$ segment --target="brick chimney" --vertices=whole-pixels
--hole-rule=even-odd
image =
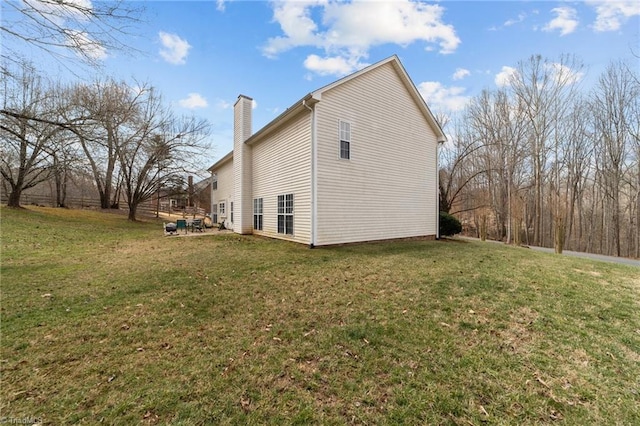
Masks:
[[[189,174],[188,179],[188,196],[187,207],[192,207],[194,206],[194,202],[193,198],[194,194],[193,181],[193,176]]]
[[[245,234],[252,233],[253,224],[252,223],[253,216],[252,207],[252,148],[244,143],[252,135],[252,98],[240,94],[234,106],[234,139],[233,162],[234,186],[234,220],[233,229],[235,233]]]

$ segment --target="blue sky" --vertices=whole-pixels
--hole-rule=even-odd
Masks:
[[[232,105],[240,93],[255,99],[253,130],[257,131],[305,94],[367,65],[396,53],[433,112],[453,112],[461,110],[471,97],[483,90],[495,88],[517,63],[536,53],[555,61],[561,54],[575,54],[585,65],[579,82],[587,91],[611,59],[625,59],[640,69],[640,1],[452,1],[426,2],[405,0],[336,2],[332,0],[292,1],[153,1],[145,2],[144,23],[133,31],[138,35],[127,42],[139,51],[134,53],[102,51],[96,53],[103,65],[103,74],[130,81],[134,79],[156,86],[177,112],[205,117],[213,124],[211,164],[232,149]]]

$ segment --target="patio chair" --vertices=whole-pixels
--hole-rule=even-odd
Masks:
[[[192,230],[193,232],[197,231],[199,232],[203,232],[203,226],[202,219],[194,219],[192,222]]]
[[[178,219],[176,222],[176,231],[178,231],[181,229],[182,229],[186,232],[184,233],[188,233],[188,228],[187,221],[184,219]]]

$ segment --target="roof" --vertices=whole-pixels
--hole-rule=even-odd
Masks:
[[[418,106],[432,128],[438,139],[438,143],[446,141],[446,137],[440,125],[424,100],[403,66],[396,54],[344,77],[307,94],[269,123],[248,138],[245,142],[247,144],[253,144],[278,129],[291,118],[295,116],[300,112],[321,100],[322,94],[361,75],[386,64],[391,63],[399,75],[407,90]],[[208,169],[212,171],[233,158],[233,150]]]
[[[232,151],[228,153],[209,168],[206,170],[212,171],[218,168],[225,163],[229,161],[233,158],[233,149]]]
[[[204,190],[210,185],[212,180],[212,176],[210,176],[193,184],[193,191],[194,193],[198,193]]]

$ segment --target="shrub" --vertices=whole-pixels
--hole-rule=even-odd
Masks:
[[[455,217],[448,213],[440,211],[440,221],[439,226],[440,236],[449,236],[462,232],[462,227],[461,222]]]

